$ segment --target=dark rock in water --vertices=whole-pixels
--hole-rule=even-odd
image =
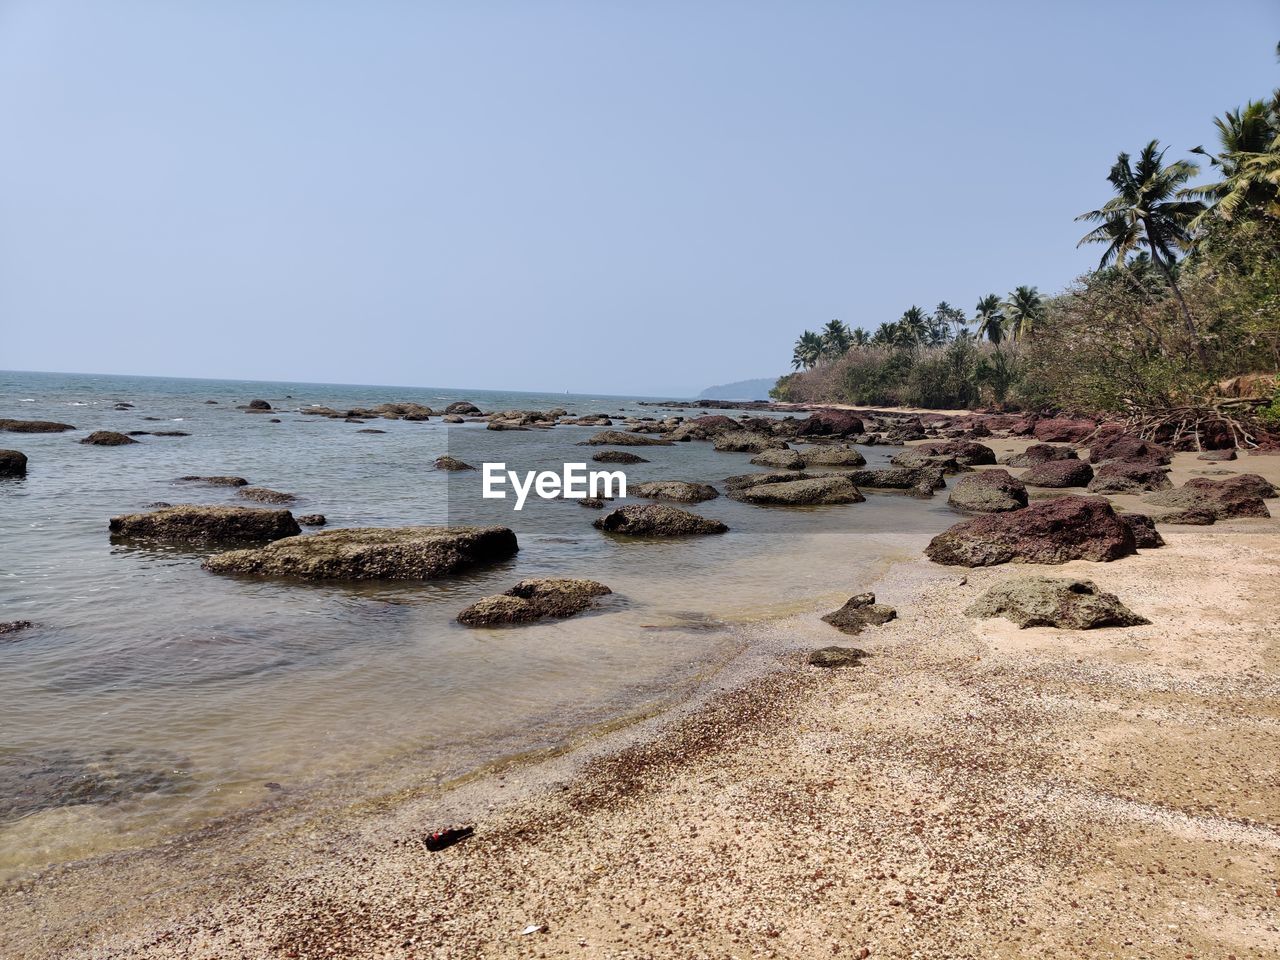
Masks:
[[[862,593],[851,598],[840,608],[822,617],[823,621],[850,635],[856,635],[869,626],[878,626],[895,619],[897,615],[894,607],[876,603],[874,593]]]
[[[643,504],[620,507],[593,522],[593,526],[606,532],[624,535],[648,537],[670,537],[696,535],[719,534],[727,532],[729,528],[720,521],[702,517],[684,510],[663,504]]]
[[[827,646],[813,651],[809,654],[808,661],[811,665],[822,668],[836,668],[856,666],[868,655],[865,651],[859,648],[839,646]]]
[[[370,580],[401,581],[424,581],[450,575],[472,567],[491,564],[512,557],[519,550],[515,534],[506,527],[435,527],[418,527],[340,529],[277,541],[259,549],[230,551],[207,558],[202,566],[215,573],[256,575],[315,580],[361,581]]]
[[[1257,474],[1235,476],[1226,480],[1216,481],[1205,478],[1193,478],[1177,489],[1164,491],[1145,498],[1145,502],[1160,506],[1173,507],[1193,514],[1193,520],[1175,520],[1167,516],[1160,519],[1167,522],[1199,522],[1194,515],[1199,514],[1210,515],[1216,519],[1245,518],[1265,518],[1271,516],[1263,498],[1276,496],[1276,488]]]
[[[866,465],[866,460],[860,451],[845,445],[818,447],[804,450],[802,454],[804,467],[841,466],[860,467]]]
[[[1068,418],[1054,418],[1036,421],[1032,432],[1036,439],[1046,442],[1056,442],[1077,443],[1086,439],[1098,428],[1094,421]]]
[[[1098,497],[1067,496],[1028,506],[1021,510],[978,517],[960,523],[932,539],[925,554],[936,562],[949,565],[984,566],[1010,562],[1056,564],[1078,559],[1101,562],[1114,560],[1132,554],[1136,549],[1133,531],[1116,514],[1108,501]]]
[[[124,434],[113,431],[96,431],[78,441],[82,444],[105,446],[118,446],[136,444],[138,441]]]
[[[482,412],[479,408],[469,401],[462,400],[453,402],[449,404],[445,407],[443,412],[448,415],[474,415]]]
[[[980,618],[1005,617],[1023,628],[1042,626],[1084,630],[1110,626],[1123,627],[1148,624],[1149,620],[1134,613],[1122,604],[1115,595],[1100,591],[1092,581],[1069,578],[1033,576],[1016,579],[993,587],[966,611],[966,615]]]
[[[718,452],[742,452],[758,454],[771,449],[786,449],[788,446],[786,442],[777,437],[742,431],[721,434],[714,440],[713,447]]]
[[[234,476],[201,476],[189,475],[177,478],[175,482],[188,483],[197,483],[212,486],[220,486],[241,487],[249,485],[247,479]]]
[[[279,418],[273,417],[269,418],[268,422],[273,423],[280,423],[283,421]]]
[[[0,449],[0,478],[18,478],[23,477],[27,474],[28,459],[26,455],[16,450]]]
[[[457,424],[464,423],[465,419],[461,415],[451,414],[447,414],[441,417],[442,422],[452,424]]]
[[[890,462],[895,466],[910,470],[935,469],[945,474],[954,474],[962,472],[968,468],[956,460],[954,456],[932,453],[919,447],[911,447],[894,456]]]
[[[0,637],[7,637],[29,629],[34,626],[33,622],[28,620],[14,620],[16,621],[0,622]]]
[[[268,411],[272,409],[271,405],[266,401],[259,399],[249,401],[248,408],[254,410]]]
[[[1171,463],[1172,455],[1167,448],[1136,436],[1122,432],[1113,432],[1099,437],[1091,442],[1089,461],[1096,466],[1113,462],[1138,463],[1163,466]]]
[[[740,423],[729,417],[721,415],[709,415],[691,419],[677,426],[668,436],[672,441],[682,441],[695,440],[710,441],[723,434],[741,432],[742,428]]]
[[[1026,488],[1023,483],[1002,469],[993,469],[964,475],[958,480],[949,495],[948,502],[950,506],[969,511],[987,513],[1016,510],[1025,507],[1028,501]]]
[[[296,520],[300,525],[313,527],[324,526],[327,524],[327,518],[322,514],[308,514],[296,516]]]
[[[475,467],[463,461],[448,455],[444,455],[435,460],[434,465],[436,469],[446,471],[464,471],[475,470]]]
[[[146,509],[161,509],[173,506],[173,503],[162,501],[156,501],[144,505]]]
[[[209,399],[203,402],[207,405],[214,405],[218,404],[218,401]]]
[[[806,466],[805,458],[797,450],[777,448],[766,450],[751,458],[750,463],[754,465],[778,468],[788,470],[801,470]]]
[[[931,497],[936,490],[945,488],[946,484],[943,469],[933,465],[915,468],[894,467],[879,469],[849,471],[847,475],[859,488],[903,490],[919,497]]]
[[[1094,475],[1087,488],[1091,493],[1104,494],[1123,494],[1166,489],[1172,486],[1164,467],[1151,462],[1110,461],[1097,468]]]
[[[552,578],[523,580],[502,594],[483,598],[457,615],[458,622],[468,626],[488,626],[531,622],[544,619],[562,619],[573,616],[588,609],[596,598],[611,593],[610,587],[588,579]]]
[[[1165,545],[1165,541],[1156,528],[1153,519],[1147,515],[1134,513],[1119,513],[1117,517],[1129,527],[1134,536],[1135,546],[1139,549],[1159,548]]]
[[[118,802],[144,794],[179,792],[188,786],[190,778],[175,762],[111,753],[90,757],[59,750],[38,753],[6,752],[0,755],[0,823],[7,823],[42,811],[77,805]]]
[[[1074,459],[1059,459],[1038,463],[1021,475],[1020,479],[1026,485],[1049,488],[1082,487],[1089,485],[1095,475],[1090,464]]]
[[[696,503],[718,498],[719,492],[709,484],[670,480],[634,483],[628,487],[628,495],[639,498],[689,503]]]
[[[72,425],[59,422],[28,420],[6,419],[0,418],[0,431],[20,433],[57,433],[78,429]]]
[[[863,503],[865,499],[851,479],[842,475],[826,475],[822,476],[809,476],[799,479],[763,482],[731,490],[728,495],[732,499],[756,505],[794,506]],[[773,476],[786,477],[785,473]]]
[[[601,497],[584,497],[577,500],[578,504],[584,507],[595,509],[602,509],[606,504],[606,499]]]
[[[1036,443],[1028,446],[1022,453],[1009,457],[1004,461],[1007,466],[1014,467],[1030,467],[1049,462],[1078,459],[1077,452],[1069,446],[1065,446],[1041,443]]]
[[[128,431],[127,435],[132,437],[143,436],[148,436],[153,435],[151,431],[139,430],[135,430],[133,431]]]
[[[591,459],[596,462],[626,464],[646,463],[651,462],[644,458],[632,453],[624,451],[606,450],[594,453]]]
[[[505,421],[492,420],[487,423],[486,429],[494,431],[527,431],[530,427]]]
[[[672,445],[672,441],[662,438],[615,430],[607,430],[596,433],[589,440],[581,441],[578,445],[596,446],[649,446]]]
[[[236,491],[240,497],[258,502],[276,504],[284,504],[296,501],[297,497],[292,494],[273,490],[265,487],[243,486]]]
[[[933,457],[946,458],[953,458],[962,466],[994,465],[996,461],[995,451],[990,447],[972,440],[952,440],[948,441],[936,441],[921,444],[904,453],[914,452]],[[891,461],[898,464],[898,456]],[[913,464],[899,464],[909,466]]]
[[[822,410],[811,414],[808,418],[797,422],[794,435],[798,437],[819,436],[844,436],[859,435],[866,432],[863,420],[851,412],[836,410]]]
[[[286,510],[274,510],[245,507],[178,505],[147,513],[122,515],[111,518],[109,528],[114,537],[147,539],[198,544],[236,542],[258,542],[296,536],[301,530],[292,514]]]
[[[189,432],[177,430],[166,430],[162,431],[154,431],[152,435],[159,437],[186,437],[191,436]]]
[[[354,432],[362,434],[386,434],[385,430],[374,428],[363,428]]]
[[[124,411],[134,409],[134,404],[122,401],[115,403],[113,409],[120,411]]]
[[[1220,462],[1227,462],[1237,460],[1237,452],[1235,448],[1205,451],[1196,458],[1201,461]]]

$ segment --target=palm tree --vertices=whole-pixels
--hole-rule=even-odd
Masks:
[[[871,342],[871,337],[865,329],[860,327],[851,330],[851,347],[866,348]]]
[[[974,322],[976,326],[976,334],[979,339],[986,338],[993,344],[998,345],[1003,339],[1005,328],[1005,318],[1001,301],[998,295],[993,293],[983,297],[979,300],[975,309]]]
[[[897,325],[900,330],[900,341],[905,345],[912,345],[924,342],[928,337],[930,326],[930,320],[920,307],[913,305],[902,315]]]
[[[1145,246],[1153,261],[1165,276],[1181,311],[1187,331],[1195,344],[1202,363],[1206,360],[1204,345],[1199,340],[1195,322],[1175,278],[1173,267],[1178,252],[1191,246],[1190,226],[1205,210],[1203,202],[1185,197],[1184,186],[1199,170],[1193,162],[1180,160],[1164,166],[1164,150],[1153,139],[1142,150],[1135,165],[1127,153],[1120,153],[1107,178],[1117,194],[1100,208],[1080,215],[1076,219],[1100,224],[1081,239],[1078,246],[1088,243],[1107,243],[1100,262],[1102,268],[1114,261],[1122,263],[1140,246]]]
[[[816,365],[822,357],[823,341],[821,335],[805,330],[797,340],[793,352],[792,365],[795,370],[809,369]]]
[[[899,331],[897,323],[881,323],[871,338],[871,344],[879,346],[893,346],[899,341]]]
[[[1241,210],[1254,209],[1274,217],[1280,216],[1280,182],[1267,174],[1280,160],[1280,90],[1270,102],[1251,101],[1241,108],[1214,119],[1221,151],[1215,155],[1198,146],[1191,151],[1207,157],[1210,165],[1220,171],[1221,181],[1185,191],[1188,196],[1209,200],[1213,205],[1196,219],[1198,224],[1209,212],[1231,221]]]
[[[947,301],[942,301],[936,306],[932,317],[934,329],[931,334],[931,342],[936,344],[945,343],[957,337],[966,324],[966,319],[963,311],[952,306]]]
[[[848,350],[851,343],[851,334],[847,326],[838,319],[833,319],[827,323],[821,332],[821,336],[823,344],[823,356],[829,359],[835,359],[841,356]]]
[[[1036,287],[1019,286],[1010,295],[1003,305],[1006,312],[1006,322],[1011,338],[1016,342],[1028,334],[1043,317],[1044,309],[1043,301]]]

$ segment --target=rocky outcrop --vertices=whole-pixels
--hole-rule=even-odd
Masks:
[[[597,433],[585,441],[581,441],[578,445],[593,446],[649,446],[672,445],[672,441],[664,438],[616,430],[606,430]]]
[[[434,461],[434,465],[437,470],[448,471],[454,472],[475,470],[475,467],[461,460],[445,454]]]
[[[295,495],[263,487],[249,486],[245,486],[237,488],[237,493],[240,497],[258,502],[276,504],[292,503],[298,499]]]
[[[1028,446],[1022,453],[1008,457],[1004,462],[1008,467],[1032,467],[1043,463],[1078,459],[1077,453],[1072,447],[1043,443],[1036,443]]]
[[[758,454],[771,449],[788,449],[788,444],[778,437],[742,431],[721,434],[715,438],[713,448],[720,452],[741,452]]]
[[[866,465],[866,458],[856,449],[846,445],[824,446],[805,449],[802,453],[804,466],[808,467],[839,466],[860,467]]]
[[[26,620],[17,620],[13,621],[0,622],[0,635],[5,637],[31,629],[34,625],[32,621]]]
[[[122,515],[111,518],[109,527],[111,534],[122,538],[145,539],[196,544],[269,541],[296,536],[301,530],[292,514],[286,510],[274,510],[245,507],[178,505],[146,513]]]
[[[966,611],[966,615],[981,618],[1004,617],[1022,627],[1052,627],[1083,630],[1104,627],[1125,627],[1147,624],[1151,622],[1125,607],[1114,594],[1103,592],[1090,580],[1033,576],[1021,578],[993,587]]]
[[[621,506],[593,522],[593,526],[608,533],[644,537],[674,537],[725,533],[729,529],[724,523],[663,504],[645,504]]]
[[[952,440],[948,441],[937,441],[920,444],[911,450],[933,457],[952,458],[963,466],[970,467],[982,465],[994,465],[996,461],[995,451],[990,447],[972,440]]]
[[[860,648],[840,646],[827,646],[813,651],[809,654],[808,659],[809,664],[817,667],[829,669],[857,666],[868,654]]]
[[[1017,510],[1027,506],[1028,501],[1026,488],[1023,483],[1001,468],[963,475],[952,488],[947,503],[954,508],[975,512],[990,513]]]
[[[1094,421],[1070,418],[1053,418],[1036,421],[1032,433],[1036,439],[1045,442],[1079,443],[1089,437],[1096,429],[1097,425]]]
[[[212,486],[242,487],[248,484],[247,479],[235,476],[203,476],[190,475],[177,478],[175,482],[186,483],[195,483]]]
[[[926,550],[926,555],[936,562],[950,565],[985,566],[1009,562],[1056,564],[1078,559],[1101,562],[1115,560],[1136,552],[1133,530],[1117,516],[1107,499],[1096,497],[1067,496],[1031,505],[1021,510],[978,517],[961,522],[933,539]]]
[[[552,578],[523,580],[502,594],[483,598],[457,615],[458,622],[468,626],[491,626],[533,622],[545,619],[565,619],[587,610],[597,597],[612,593],[611,589],[603,584],[587,579]]]
[[[1263,497],[1274,497],[1277,489],[1259,475],[1240,475],[1226,480],[1216,481],[1205,478],[1195,478],[1187,481],[1182,487],[1157,493],[1145,498],[1145,502],[1159,506],[1175,508],[1188,516],[1174,518],[1166,516],[1160,519],[1175,522],[1206,523],[1207,519],[1264,518],[1271,516]]]
[[[927,498],[933,496],[934,491],[945,488],[946,483],[943,469],[934,465],[913,468],[895,467],[880,469],[850,471],[847,475],[859,488],[902,490],[908,492],[913,496]]]
[[[754,465],[790,470],[801,470],[805,465],[805,459],[798,451],[788,448],[778,448],[764,451],[750,459],[750,463]]]
[[[203,568],[216,573],[331,581],[426,581],[507,559],[519,550],[514,532],[504,527],[420,527],[339,529],[277,541],[259,549],[230,551],[207,558]]]
[[[882,625],[896,618],[896,611],[893,607],[876,603],[875,595],[869,592],[853,596],[840,608],[822,617],[823,621],[835,627],[846,634],[855,635],[861,633],[866,627]]]
[[[648,499],[688,503],[697,503],[717,498],[720,493],[710,484],[671,480],[661,480],[637,483],[629,485],[627,491],[629,496]]]
[[[1121,521],[1129,527],[1134,536],[1135,546],[1139,549],[1159,548],[1165,545],[1165,541],[1156,528],[1153,519],[1145,514],[1131,513],[1126,512],[1117,514]]]
[[[812,414],[806,419],[797,421],[794,430],[794,435],[798,437],[823,436],[851,436],[865,433],[865,427],[862,419],[851,412],[838,410],[821,410]]]
[[[592,509],[600,509],[604,508],[607,502],[605,498],[599,497],[584,497],[578,499],[577,503],[581,506]]]
[[[31,420],[5,419],[0,417],[0,431],[20,433],[57,433],[78,429],[72,425],[60,422]]]
[[[730,417],[719,415],[709,415],[691,419],[680,424],[667,435],[673,441],[684,441],[693,440],[710,441],[725,433],[738,432],[742,429],[739,423]]]
[[[774,480],[773,477],[786,478],[786,474],[771,475],[763,482],[731,490],[728,494],[730,498],[746,503],[763,506],[800,506],[860,503],[865,500],[853,481],[846,476],[836,475],[806,476],[802,478]]]
[[[1094,476],[1093,468],[1089,464],[1077,459],[1059,459],[1039,463],[1023,473],[1020,478],[1025,485],[1049,488],[1084,487],[1090,483]]]
[[[248,410],[269,411],[272,409],[271,405],[267,401],[259,399],[252,399],[248,405]]]
[[[1173,455],[1166,447],[1124,432],[1108,432],[1091,441],[1089,449],[1089,460],[1095,467],[1112,462],[1124,462],[1157,466],[1170,464]]]
[[[625,451],[606,450],[595,453],[591,458],[594,462],[623,464],[625,465],[651,462],[636,454]]]
[[[79,440],[81,444],[104,446],[121,446],[139,443],[138,441],[127,435],[118,432],[102,430],[93,432]]]
[[[26,475],[28,463],[28,457],[18,450],[0,449],[0,479],[11,478],[20,478]]]
[[[1237,452],[1235,448],[1220,450],[1212,450],[1206,451],[1198,455],[1197,459],[1202,461],[1217,462],[1228,462],[1237,460]]]
[[[303,526],[318,527],[327,525],[327,518],[322,514],[307,514],[305,515],[299,515],[295,518],[299,524]]]
[[[1155,463],[1116,461],[1111,461],[1097,468],[1093,480],[1086,486],[1089,492],[1099,494],[1125,494],[1166,489],[1172,486],[1168,478],[1166,468]]]
[[[469,401],[461,400],[452,402],[445,407],[443,413],[449,415],[453,415],[464,416],[481,414],[481,409]]]

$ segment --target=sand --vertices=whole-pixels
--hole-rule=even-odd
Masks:
[[[540,763],[508,766],[439,796],[405,797],[279,833],[219,883],[159,884],[144,897],[113,898],[100,870],[66,870],[3,898],[6,957],[628,957],[1274,957],[1280,951],[1280,700],[1280,519],[1162,528],[1169,545],[1109,564],[1076,562],[1053,568],[1012,565],[969,571],[914,559],[896,564],[875,584],[848,584],[849,594],[870,587],[900,618],[848,639],[820,621],[830,603],[749,629],[744,652],[681,706]],[[1148,626],[1078,632],[966,619],[961,612],[993,582],[1044,572],[1087,576],[1153,622]],[[858,667],[825,671],[806,665],[805,652],[832,643],[854,644],[871,652]],[[1222,468],[1280,478],[1280,456],[1204,465],[1183,453],[1175,475]],[[475,822],[475,836],[442,852],[427,853],[420,840],[431,827],[451,821]],[[148,869],[164,872],[208,851],[197,846],[154,856]],[[118,880],[140,876],[137,858],[119,866]]]

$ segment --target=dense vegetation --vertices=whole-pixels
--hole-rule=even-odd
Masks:
[[[1188,418],[1227,408],[1280,425],[1280,240],[1280,92],[1252,102],[1215,119],[1217,149],[1195,148],[1203,166],[1189,158],[1170,160],[1157,140],[1144,145],[1135,157],[1121,152],[1107,175],[1112,196],[1078,218],[1092,226],[1079,242],[1103,247],[1099,266],[1053,297],[1043,297],[1034,286],[1019,286],[1003,297],[990,293],[969,314],[944,302],[928,312],[915,306],[871,332],[833,320],[818,332],[805,331],[796,342],[792,362],[795,372],[779,380],[772,393],[777,399],[950,408],[989,405],[1135,416],[1185,411]]]

